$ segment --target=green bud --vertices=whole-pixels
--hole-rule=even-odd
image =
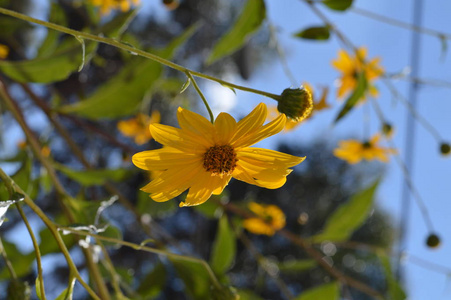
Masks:
[[[440,241],[441,243],[439,236],[435,234],[432,233],[427,237],[426,244],[429,248],[438,248],[436,247],[440,246]]]
[[[388,123],[384,123],[382,127],[382,131],[385,136],[391,136],[389,135],[393,132],[393,128],[392,125]]]
[[[294,89],[285,89],[282,93],[280,99],[278,100],[278,104],[277,108],[280,113],[284,113],[288,117],[296,121],[301,121],[306,118],[311,114],[313,107],[313,102],[312,97],[310,93],[307,89],[303,88],[298,88]]]
[[[446,143],[441,143],[440,146],[440,150],[441,154],[445,155],[449,155],[451,152],[451,148],[450,144]]]

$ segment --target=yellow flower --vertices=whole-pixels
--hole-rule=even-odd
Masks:
[[[339,50],[338,57],[337,59],[332,61],[332,65],[337,69],[342,72],[342,76],[340,79],[340,86],[337,92],[337,97],[340,98],[344,97],[348,92],[352,91],[356,88],[359,74],[363,72],[369,84],[368,90],[371,96],[377,97],[378,91],[371,83],[383,74],[384,70],[379,64],[381,58],[375,58],[369,61],[366,61],[367,48],[362,47],[357,50],[356,55],[350,56],[345,50]]]
[[[90,0],[90,2],[94,5],[99,7],[100,9],[100,13],[101,15],[105,15],[109,14],[111,10],[114,10],[119,9],[123,12],[129,11],[132,3],[134,6],[139,4],[140,0]]]
[[[256,234],[262,234],[270,236],[274,235],[276,231],[281,229],[285,226],[286,222],[284,213],[278,206],[274,205],[261,205],[254,202],[249,203],[249,208],[257,217],[248,218],[243,221],[243,227],[250,232]]]
[[[153,111],[150,117],[143,114],[139,114],[134,118],[127,120],[118,122],[117,126],[120,132],[124,135],[128,137],[133,137],[136,144],[140,145],[144,144],[149,141],[152,137],[149,129],[149,125],[155,123],[159,123],[161,119],[160,113],[157,111]]]
[[[198,205],[208,200],[212,194],[217,195],[221,193],[232,177],[242,181],[262,187],[273,189],[281,187],[286,181],[286,176],[292,172],[290,168],[303,161],[306,157],[298,157],[271,150],[248,147],[279,132],[285,127],[286,117],[284,113],[270,123],[263,125],[267,115],[266,104],[260,103],[250,114],[237,123],[233,117],[226,113],[220,113],[213,124],[203,117],[193,112],[179,108],[177,114],[178,121],[181,129],[159,124],[150,124],[150,131],[155,140],[163,145],[162,149],[146,151],[135,154],[132,158],[133,164],[142,169],[152,171],[162,171],[160,175],[140,190],[149,193],[152,199],[158,202],[166,201],[176,197],[189,188],[185,202],[180,203],[180,207]]]
[[[371,140],[363,143],[359,141],[355,140],[348,140],[339,142],[339,148],[336,148],[333,153],[337,157],[346,161],[351,164],[355,164],[359,162],[363,159],[370,161],[371,160],[379,160],[383,162],[389,162],[389,154],[395,154],[397,150],[390,148],[384,148],[379,146],[378,143],[380,136],[378,133],[371,138]]]
[[[9,53],[9,48],[7,46],[0,44],[0,59],[4,59],[7,58],[7,57]]]
[[[316,99],[313,88],[309,83],[305,82],[304,81],[303,86],[311,95],[313,100],[313,109],[311,113],[303,120],[298,121],[288,118],[285,126],[284,131],[288,132],[293,130],[303,123],[304,120],[307,120],[313,116],[317,112],[326,109],[330,108],[330,105],[326,101],[328,92],[328,88],[326,87],[322,89],[321,95],[319,99]],[[271,120],[275,119],[279,114],[279,112],[276,107],[270,107],[269,112],[268,119]]]

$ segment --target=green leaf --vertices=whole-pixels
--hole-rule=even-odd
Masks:
[[[14,267],[17,277],[22,277],[32,273],[32,264],[35,259],[35,252],[33,251],[27,254],[20,252],[16,245],[2,238],[2,242],[6,253],[9,260]],[[2,268],[0,272],[0,280],[10,279],[10,275],[7,268]]]
[[[380,253],[378,256],[382,265],[384,271],[387,284],[388,288],[388,295],[387,299],[390,300],[403,300],[407,298],[406,294],[405,293],[401,287],[399,283],[395,278],[392,271],[390,261],[388,256],[384,254]]]
[[[39,233],[40,246],[39,244],[41,256],[45,256],[45,255],[53,253],[57,253],[61,251],[53,235],[50,230],[45,226]],[[68,249],[70,249],[77,243],[72,235],[66,235],[62,234],[61,237],[65,244]],[[55,223],[60,224],[65,224],[66,219],[63,215],[59,215],[55,217]]]
[[[58,40],[61,34],[59,31],[48,29],[47,31],[47,35],[38,50],[37,57],[47,57],[52,55],[58,45]],[[52,3],[49,18],[49,22],[51,22],[62,26],[66,26],[67,22],[63,9],[60,4]]]
[[[33,28],[33,27],[30,23],[11,17],[4,15],[0,18],[0,26],[1,30],[0,35],[3,38],[11,38],[18,30],[22,31]],[[4,7],[1,5],[0,3],[0,7]]]
[[[70,280],[67,288],[63,290],[57,298],[54,299],[56,300],[72,300],[73,290],[75,283],[76,280],[74,276],[73,278],[70,279]]]
[[[148,273],[142,280],[137,290],[138,294],[145,299],[152,299],[157,296],[163,289],[166,283],[166,279],[167,275],[166,269],[164,265],[160,263],[158,263],[153,270]]]
[[[231,54],[240,49],[251,35],[259,29],[263,21],[266,17],[266,8],[263,0],[247,0],[246,4],[237,20],[232,27],[216,44],[206,62],[208,65],[227,55]]]
[[[351,236],[353,232],[361,226],[368,216],[373,204],[374,194],[379,183],[378,179],[376,182],[366,189],[356,194],[346,203],[340,206],[328,219],[322,233],[319,234],[312,237],[312,241],[316,243],[324,241],[338,242],[346,240]]]
[[[310,27],[303,30],[299,32],[294,35],[295,37],[299,37],[304,39],[317,40],[328,40],[330,36],[330,31],[328,26],[321,26],[319,27]]]
[[[137,9],[133,9],[115,16],[113,19],[104,25],[98,30],[96,30],[96,32],[101,33],[109,37],[116,38],[122,35],[136,16],[138,12],[138,10]]]
[[[66,79],[69,75],[77,70],[82,62],[82,50],[78,41],[72,37],[62,42],[52,54],[44,57],[38,57],[32,60],[14,61],[0,61],[0,71],[12,79],[19,82],[25,83],[29,82],[40,83],[50,83],[60,81]],[[86,42],[86,53],[90,54],[96,49],[97,43],[93,42]]]
[[[71,179],[76,181],[85,186],[99,185],[103,184],[109,180],[114,181],[120,181],[129,175],[130,171],[125,169],[113,169],[91,170],[74,170],[67,167],[63,165],[54,163],[56,169],[60,171],[64,174]]]
[[[193,299],[212,299],[211,294],[212,291],[211,286],[211,281],[207,272],[205,268],[202,264],[195,262],[169,257],[174,266],[176,270],[179,277],[184,281],[185,289]]]
[[[41,282],[39,276],[38,276],[35,281],[35,288],[37,296],[40,299],[38,300],[42,300],[41,286],[40,283]]]
[[[329,300],[339,300],[340,298],[340,287],[338,282],[333,282],[325,284],[306,290],[297,297],[294,299],[299,300],[316,300],[320,299]]]
[[[250,290],[238,290],[238,295],[240,296],[239,300],[261,300],[264,298],[262,298],[255,293],[254,291]]]
[[[368,83],[363,72],[358,75],[358,77],[357,86],[353,92],[346,101],[343,107],[337,116],[334,122],[336,123],[348,113],[351,111],[351,110],[364,95],[366,90],[367,90],[368,84]]]
[[[141,57],[133,56],[123,69],[114,77],[95,91],[92,95],[83,101],[61,107],[59,110],[64,113],[74,114],[94,120],[108,118],[116,118],[130,115],[136,112],[139,108],[144,96],[161,75],[163,69],[161,64],[152,60]],[[189,28],[180,36],[174,40],[164,49],[156,52],[162,57],[168,59],[172,57],[177,49],[198,29],[198,23]]]
[[[224,214],[219,221],[216,237],[213,246],[212,253],[210,259],[210,264],[213,270],[217,274],[223,274],[231,265],[235,257],[236,251],[236,238],[234,233],[232,229],[229,224],[227,217]]]
[[[312,269],[313,268],[317,266],[317,262],[315,260],[311,259],[305,259],[301,260],[291,260],[283,262],[278,265],[279,269],[281,272],[292,273],[297,273]]]
[[[323,0],[322,3],[332,10],[343,11],[347,10],[352,5],[353,1],[354,0]]]
[[[162,202],[157,202],[150,198],[148,193],[143,192],[138,190],[138,198],[137,209],[142,215],[147,214],[153,217],[163,217],[174,212],[177,207],[172,199],[168,201]]]
[[[31,297],[31,291],[30,287],[27,282],[24,282],[16,280],[12,280],[9,284],[7,290],[7,297],[4,299],[13,300],[29,300]]]

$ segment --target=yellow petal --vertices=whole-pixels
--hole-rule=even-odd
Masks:
[[[235,133],[237,126],[237,124],[234,118],[230,115],[226,113],[220,113],[216,119],[214,124],[216,132],[215,140],[215,144],[219,145],[223,145],[230,144],[230,141],[232,137]]]
[[[215,195],[220,195],[223,191],[225,187],[226,186],[227,186],[232,177],[231,175],[225,175],[224,177],[223,175],[222,181],[220,183],[221,185],[214,190],[213,190],[212,194]]]
[[[137,153],[132,157],[132,161],[134,165],[141,169],[153,171],[158,170],[165,170],[171,168],[178,168],[180,166],[197,162],[201,163],[202,157],[198,155],[183,152],[179,150],[169,147],[165,147],[161,149],[145,151]]]
[[[264,126],[257,128],[255,128],[252,132],[248,132],[248,133],[232,141],[231,145],[236,148],[247,147],[253,145],[261,140],[278,133],[284,129],[286,121],[286,117],[285,114],[281,114],[275,119],[269,123]]]
[[[237,129],[233,138],[234,141],[256,130],[262,126],[267,116],[267,108],[264,103],[260,103],[251,113],[237,123]]]
[[[259,148],[242,148],[237,154],[237,159],[245,159],[251,163],[269,166],[274,166],[284,168],[295,166],[305,160],[305,157],[299,157],[277,151],[267,149]]]
[[[262,234],[270,236],[274,235],[275,232],[273,228],[267,224],[262,220],[258,218],[248,218],[243,221],[243,227],[250,232],[256,234]]]
[[[219,188],[224,185],[224,178],[220,178],[219,176],[213,176],[208,172],[204,171],[197,175],[195,181],[190,188],[187,196],[185,202],[181,202],[179,206],[182,207],[189,206],[193,206],[201,204],[208,200],[214,191],[218,191],[218,187]]]
[[[202,116],[198,114],[185,109],[179,107],[177,113],[177,117],[180,127],[185,131],[191,132],[193,134],[201,137],[201,138],[206,140],[208,144],[213,145],[214,141],[213,136],[214,131],[214,127],[212,123]]]
[[[241,181],[251,184],[270,189],[275,189],[280,187],[284,185],[286,181],[286,177],[284,176],[278,181],[265,181],[254,177],[256,174],[246,168],[241,166],[242,165],[237,165],[237,166],[232,174],[233,177]]]
[[[183,131],[177,128],[170,126],[159,124],[152,124],[149,126],[152,137],[158,142],[163,145],[178,149],[185,152],[198,153],[202,153],[211,146],[204,139],[198,138],[199,136],[191,134],[187,131]]]

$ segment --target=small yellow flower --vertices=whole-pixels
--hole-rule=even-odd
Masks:
[[[383,74],[384,70],[379,64],[381,58],[375,58],[367,62],[366,59],[367,49],[364,47],[360,47],[357,51],[356,55],[352,56],[343,50],[339,50],[338,57],[337,59],[332,61],[332,65],[337,69],[343,73],[340,79],[340,85],[337,94],[337,98],[342,98],[356,88],[359,74],[363,72],[369,85],[368,91],[371,96],[376,97],[378,96],[378,90],[371,83]]]
[[[120,132],[124,135],[128,137],[133,137],[136,144],[141,145],[147,143],[152,138],[151,134],[149,130],[149,125],[155,123],[159,123],[161,119],[160,113],[157,111],[153,111],[150,117],[143,114],[139,114],[134,118],[127,120],[118,122],[117,126]]]
[[[4,59],[7,58],[8,54],[9,54],[9,48],[5,45],[0,44],[0,59]]]
[[[90,0],[90,1],[94,6],[98,6],[100,9],[100,13],[101,15],[105,15],[109,14],[111,10],[114,10],[119,9],[123,12],[126,12],[130,10],[131,6],[131,4],[136,5],[140,4],[140,0]]]
[[[303,120],[298,121],[288,118],[284,130],[286,132],[294,130],[296,128],[306,120],[310,119],[315,113],[320,111],[326,109],[330,108],[330,105],[326,101],[328,92],[328,88],[326,87],[322,89],[321,95],[319,99],[316,99],[313,88],[309,83],[305,82],[304,81],[303,86],[311,95],[313,100],[313,109],[311,113]],[[268,119],[273,120],[280,114],[276,107],[270,107],[269,112]]]
[[[43,146],[41,149],[41,154],[42,156],[47,158],[48,157],[50,156],[51,150],[49,146]]]
[[[221,193],[232,177],[250,184],[271,189],[280,188],[286,181],[286,176],[292,172],[290,168],[302,162],[306,157],[298,157],[267,149],[248,147],[258,142],[281,131],[285,127],[286,117],[283,113],[270,123],[263,125],[267,115],[267,109],[265,104],[261,103],[247,116],[237,123],[233,117],[226,113],[220,113],[213,124],[200,115],[182,108],[178,108],[177,117],[181,129],[159,124],[150,124],[150,130],[153,138],[163,145],[162,149],[146,151],[135,154],[132,158],[133,163],[139,168],[150,171],[161,171],[161,174],[140,190],[149,193],[152,199],[158,202],[168,201],[189,189],[185,202],[180,203],[181,207],[201,204],[210,198],[212,194],[217,195]]]
[[[392,148],[384,148],[379,146],[378,143],[380,136],[378,133],[371,138],[371,140],[363,143],[359,141],[355,140],[348,140],[339,142],[339,148],[336,148],[333,153],[337,157],[346,161],[351,164],[355,164],[360,162],[363,159],[370,161],[371,160],[379,160],[383,162],[389,162],[389,154],[395,154],[396,150]]]
[[[278,206],[274,205],[263,205],[253,202],[251,202],[248,207],[257,217],[248,218],[243,221],[243,227],[250,232],[255,234],[259,234],[271,236],[278,230],[282,229],[286,225],[286,220],[285,216],[283,212]]]

